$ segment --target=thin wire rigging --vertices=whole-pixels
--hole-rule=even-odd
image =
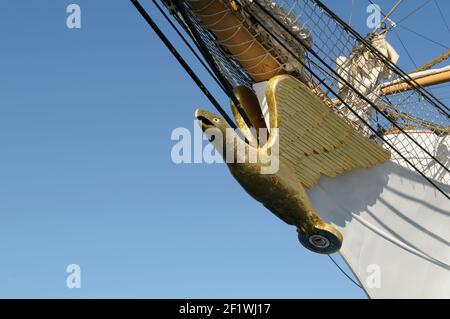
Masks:
[[[433,0],[427,0],[426,2],[422,4],[418,7],[408,14],[403,18],[398,21],[397,23],[400,23],[404,21],[422,9],[432,1]]]
[[[349,18],[349,23],[348,23],[351,27],[352,23],[353,13],[355,6],[355,0],[352,0],[352,4]]]
[[[334,259],[331,255],[328,255],[328,256],[330,259],[339,270],[352,282],[358,287],[361,289],[363,289],[363,287],[358,283],[343,269],[342,269],[339,265]]]
[[[428,1],[417,8],[410,13],[406,16],[398,21],[394,21],[396,22],[386,30],[388,31],[392,31],[391,30],[395,29],[395,27],[399,26],[407,31],[408,31],[430,42],[447,49],[449,48],[448,46],[444,44],[430,38],[422,34],[403,25],[401,23],[427,5],[432,0],[428,0]],[[372,0],[368,0],[369,3],[373,5],[375,4]],[[381,14],[385,17],[388,15],[381,11]],[[445,22],[445,17],[444,20]]]
[[[445,20],[445,15],[444,15],[442,10],[437,0],[434,0],[434,2],[436,6],[437,7],[441,17],[448,31],[450,32],[450,30],[449,23],[448,25],[446,18]]]

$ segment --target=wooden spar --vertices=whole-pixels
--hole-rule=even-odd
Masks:
[[[412,85],[408,83],[404,82],[396,83],[382,88],[382,95],[389,95],[407,91],[411,90],[419,86],[426,87],[432,86],[444,83],[450,82],[450,69],[442,72],[435,74],[430,75],[419,78],[412,81]]]
[[[443,71],[438,73],[423,76],[415,79],[415,82],[419,85],[423,87],[427,87],[449,82],[450,82],[450,70],[447,69]],[[450,57],[450,49],[445,52],[429,62],[418,68],[410,73],[412,78],[413,75],[423,71],[428,70],[435,65],[440,63],[446,60]],[[411,85],[404,83],[398,83],[387,86],[382,89],[382,93],[385,95],[389,95],[414,89],[415,85]]]
[[[256,32],[245,24],[245,19],[239,11],[234,10],[226,5],[224,1],[216,0],[187,0],[200,22],[215,35],[218,41],[225,51],[230,53],[242,66],[249,74],[255,82],[265,81],[277,75],[285,73],[281,65],[272,55],[268,49],[263,46],[257,36]]]
[[[384,96],[395,94],[412,90],[420,86],[426,88],[424,87],[428,87],[441,84],[450,82],[450,70],[447,69],[439,73],[428,75],[415,79],[411,82],[413,85],[402,81],[397,83],[389,84],[381,89],[382,95],[386,95]],[[333,106],[341,105],[341,101],[338,99],[331,100]]]

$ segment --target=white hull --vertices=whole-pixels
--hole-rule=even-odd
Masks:
[[[331,178],[323,177],[316,188],[309,191],[310,197],[317,211],[323,218],[337,227],[343,233],[344,241],[341,253],[369,296],[373,298],[450,298],[450,201],[418,174],[393,162],[389,162],[384,165],[364,170],[357,170]],[[441,188],[450,194],[450,186],[439,183]]]

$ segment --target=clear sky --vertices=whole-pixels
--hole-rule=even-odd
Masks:
[[[39,1],[4,1],[0,14],[0,297],[164,297],[347,298],[365,298],[364,293],[340,273],[327,257],[308,252],[297,242],[295,229],[284,224],[246,194],[233,179],[224,165],[175,165],[171,160],[171,131],[178,127],[194,128],[193,112],[198,106],[213,111],[212,107],[127,0],[73,0],[82,8],[82,27],[78,31],[66,28],[66,8],[71,1]],[[448,46],[450,37],[435,5],[432,3],[401,24]],[[400,27],[397,31],[416,64],[422,64],[446,49],[430,42]],[[370,30],[365,26],[367,0],[356,0],[351,24],[364,34]],[[196,70],[200,69],[147,0],[142,1]],[[81,289],[68,289],[66,285],[66,266],[77,263],[81,268]],[[327,2],[348,22],[352,0],[340,0]],[[400,65],[410,71],[414,66],[398,39],[391,35],[392,42],[401,55]],[[393,18],[401,18],[426,1],[406,0]],[[202,71],[198,72],[226,108],[229,103]],[[450,17],[450,1],[437,0],[445,15]],[[444,99],[450,96],[448,87],[442,86],[435,90]],[[387,12],[395,1],[377,1]]]

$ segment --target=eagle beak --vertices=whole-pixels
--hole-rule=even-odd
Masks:
[[[209,112],[198,109],[195,112],[195,118],[201,122],[199,123],[201,127],[204,131],[208,129],[208,128],[212,128],[216,126],[214,124],[209,118]]]

